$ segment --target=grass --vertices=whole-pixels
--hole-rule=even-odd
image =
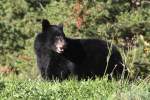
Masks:
[[[1,80],[0,83],[0,99],[3,100],[149,100],[150,94],[150,83],[148,79],[148,78],[144,80],[140,81],[129,82],[124,80],[125,81],[109,81],[104,78],[100,79],[97,78],[96,80],[78,81],[74,80],[75,79],[66,80],[62,82],[55,81],[51,82],[40,80]]]

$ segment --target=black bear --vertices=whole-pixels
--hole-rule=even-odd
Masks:
[[[126,76],[128,72],[126,67],[123,64],[122,58],[120,53],[116,47],[105,41],[96,39],[75,39],[67,38],[64,33],[63,30],[63,26],[61,25],[51,25],[48,20],[44,19],[42,22],[42,32],[38,34],[37,35],[34,42],[34,46],[35,52],[37,59],[37,64],[43,78],[46,79],[53,80],[51,79],[56,79],[63,80],[69,77],[70,74],[76,75],[79,80],[81,79],[94,78],[96,77],[94,76],[103,76],[105,72],[106,73],[110,76],[118,77],[122,77],[121,76],[123,72]]]

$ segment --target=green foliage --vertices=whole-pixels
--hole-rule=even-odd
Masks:
[[[0,99],[6,100],[8,99],[19,100],[17,99],[27,100],[25,99],[31,100],[35,99],[50,100],[70,100],[74,99],[81,100],[98,100],[96,99],[105,100],[126,100],[131,99],[138,100],[140,99],[145,100],[149,100],[150,93],[149,91],[150,87],[150,83],[147,81],[141,81],[137,83],[136,82],[128,84],[126,81],[118,82],[114,81],[110,82],[105,79],[97,79],[95,80],[89,80],[85,81],[67,80],[60,83],[61,82],[56,81],[52,82],[48,82],[36,80],[28,80],[20,81],[16,80],[12,81],[8,81],[4,80],[0,81]]]
[[[51,2],[51,0],[25,0],[29,5],[29,7],[33,8],[35,10],[41,9],[40,5],[41,6],[42,4],[42,6],[46,6],[47,4]]]
[[[11,1],[13,0],[1,0],[0,3],[0,14],[1,12],[0,21],[1,19],[0,26],[0,60],[1,58],[0,64],[4,65],[8,65],[11,63],[11,59],[9,63],[8,60],[9,59],[8,55],[11,56],[12,55],[13,57],[17,53],[24,49],[25,49],[26,45],[26,40],[34,36],[35,30],[39,27],[35,28],[34,26],[38,26],[35,23],[35,18],[32,19],[32,17],[34,17],[32,12],[28,13],[27,13],[29,10],[29,8],[26,2],[23,0]],[[32,28],[31,26],[32,24]]]

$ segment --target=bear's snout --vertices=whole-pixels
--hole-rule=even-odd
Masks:
[[[66,47],[66,42],[62,37],[58,37],[55,43],[56,48],[56,52],[59,53],[65,52],[64,51],[64,50]]]

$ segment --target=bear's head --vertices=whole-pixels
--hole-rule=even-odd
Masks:
[[[63,26],[62,24],[58,25],[51,25],[48,20],[44,19],[43,18],[42,25],[42,31],[41,35],[43,35],[43,36],[45,40],[44,40],[46,44],[47,48],[50,48],[48,49],[55,51],[53,52],[62,53],[66,47],[66,42],[65,35],[63,31]]]

